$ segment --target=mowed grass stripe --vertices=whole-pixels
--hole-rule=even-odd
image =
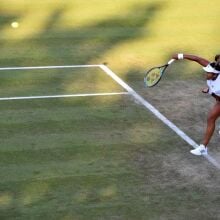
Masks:
[[[49,168],[52,163],[59,164],[62,168],[62,164],[71,164],[76,160],[78,164],[90,161],[90,158],[98,163],[103,160],[109,160],[109,158],[114,158],[113,162],[124,161],[127,159],[130,150],[139,145],[147,144],[154,142],[153,132],[148,132],[148,135],[145,134],[144,129],[148,124],[137,118],[141,111],[136,105],[128,107],[117,105],[117,109],[113,104],[114,113],[111,113],[111,107],[102,109],[102,118],[90,112],[94,111],[97,112],[98,107],[94,108],[83,107],[79,108],[78,116],[82,112],[81,109],[85,108],[89,111],[91,116],[81,123],[78,120],[60,121],[60,123],[52,123],[49,121],[37,123],[30,123],[26,128],[26,123],[8,124],[9,125],[1,124],[2,130],[1,137],[2,135],[1,160],[1,173],[5,173],[16,172],[16,169],[26,170],[26,168],[35,170],[42,169],[41,166]],[[108,120],[108,117],[112,118],[119,113],[126,112],[126,108],[133,113],[134,117],[129,117],[121,121],[119,116],[114,120]],[[153,129],[152,122],[150,118],[150,127],[149,131]],[[125,124],[129,129],[124,130]],[[47,111],[48,117],[51,111]],[[26,113],[24,110],[24,119]],[[103,116],[106,115],[106,121]],[[22,114],[19,118],[23,118]],[[56,114],[53,115],[56,119]],[[155,125],[155,130],[158,128]],[[101,110],[102,105],[99,106]],[[117,99],[115,99],[118,105]],[[126,100],[129,102],[132,100]],[[110,112],[110,114],[104,114]]]
[[[16,181],[16,177],[22,177],[22,172],[26,175],[30,172],[30,174],[35,173],[36,170],[43,170],[47,167],[52,172],[54,166],[58,167],[62,170],[70,170],[78,164],[81,168],[84,163],[88,165],[91,161],[96,161],[95,163],[100,164],[100,160],[104,159],[108,161],[105,155],[108,149],[104,146],[96,146],[96,139],[100,137],[101,138],[110,133],[109,127],[114,131],[114,126],[109,126],[109,122],[110,121],[103,123],[103,118],[96,118],[94,113],[92,117],[88,117],[85,121],[80,123],[80,120],[73,120],[56,122],[50,121],[27,123],[15,123],[1,124],[1,136],[3,140],[3,148],[7,149],[7,144],[11,144],[8,146],[9,150],[12,145],[14,149],[19,151],[9,151],[1,153],[1,172],[3,180],[7,180],[7,176],[13,177]],[[44,140],[44,145],[46,149],[42,150],[38,142],[41,144],[40,137]],[[86,108],[88,112],[93,110],[87,106],[85,107],[79,108],[78,116],[82,112],[81,109]],[[25,142],[25,136],[32,141],[31,145],[27,147],[28,142]],[[65,139],[66,133],[70,135],[70,138],[68,144]],[[117,122],[116,128],[122,128],[121,122]],[[108,140],[105,138],[106,144],[110,144],[111,139],[109,136]],[[24,110],[24,114],[20,114],[20,118],[24,118],[27,113]],[[18,142],[20,147],[25,148],[25,150],[21,150],[16,146]],[[49,134],[57,134],[57,139],[52,138],[55,136]],[[50,115],[51,111],[46,111],[45,114]],[[11,142],[4,142],[4,137]],[[55,143],[57,149],[51,148]],[[89,137],[95,135],[92,140],[88,139]],[[62,139],[58,139],[60,134],[64,138]],[[55,113],[54,117],[56,120],[58,116]],[[115,151],[112,156],[119,153]],[[106,109],[103,113],[108,111],[110,109]],[[56,145],[57,141],[61,147]],[[91,141],[95,143],[91,146]],[[21,138],[20,134],[23,134],[22,139]],[[121,154],[121,159],[124,160],[122,156]],[[115,157],[115,164],[117,160]],[[92,131],[92,134],[88,134]],[[78,146],[80,143],[80,149]],[[61,110],[62,113],[63,106]]]
[[[26,127],[26,123],[8,124],[1,124],[2,130],[1,134],[2,138],[2,142],[0,159],[2,179],[5,181],[11,180],[12,177],[16,182],[16,178],[23,179],[21,172],[31,178],[36,173],[40,175],[46,166],[53,174],[54,166],[61,167],[60,170],[73,170],[74,164],[79,164],[80,168],[84,164],[89,165],[92,163],[101,165],[103,160],[110,163],[109,165],[116,163],[118,167],[126,161],[130,154],[131,150],[138,146],[151,143],[153,145],[155,132],[151,131],[153,129],[157,130],[157,125],[152,125],[152,119],[149,120],[151,126],[147,136],[143,130],[150,125],[146,122],[141,121],[140,113],[142,109],[135,105],[128,106],[129,100],[124,101],[124,105],[120,105],[115,97],[116,105],[102,108],[102,103],[99,108],[88,108],[88,106],[74,108],[76,115],[76,108],[79,108],[78,115],[86,113],[85,109],[90,112],[90,116],[80,123],[81,119],[69,120],[54,123],[50,121],[30,123]],[[126,118],[122,117],[122,113],[129,112]],[[50,111],[46,110],[47,115],[51,117]],[[24,119],[27,113],[24,109]],[[19,121],[23,117],[20,113]],[[124,130],[125,125],[130,128]],[[101,112],[101,118],[97,115]],[[55,113],[53,118],[57,120]],[[115,117],[116,116],[114,120],[108,120]],[[133,117],[128,116],[132,113]],[[108,100],[110,98],[103,98]],[[44,114],[44,120],[46,119]],[[140,118],[138,119],[137,114]]]
[[[1,152],[8,151],[35,150],[38,149],[45,149],[62,148],[66,146],[70,146],[71,144],[82,145],[95,143],[100,144],[109,144],[107,143],[115,144],[129,143],[137,142],[140,143],[147,143],[155,139],[155,135],[161,135],[161,138],[164,138],[165,136],[170,134],[170,132],[165,131],[157,126],[153,125],[150,129],[148,123],[143,123],[140,125],[135,124],[131,125],[129,129],[123,130],[119,127],[115,126],[113,129],[109,128],[104,130],[101,129],[101,127],[97,130],[92,130],[76,131],[72,129],[70,132],[46,133],[33,133],[32,131],[26,134],[19,132],[15,134],[11,134],[10,132],[7,132],[7,135],[2,136],[1,148],[0,149]],[[155,130],[158,129],[158,131]],[[13,144],[16,143],[16,145]]]
[[[68,114],[66,121],[64,115],[58,119],[57,112],[64,110],[64,105],[59,109],[60,103],[58,104],[42,101],[39,105],[46,108],[46,115],[56,122],[59,120],[61,127],[54,129],[55,124],[45,127],[45,123],[30,123],[31,127],[24,130],[14,125],[25,124],[31,122],[31,117],[26,118],[26,114],[31,111],[35,111],[36,116],[32,115],[33,118],[38,117],[38,112],[34,105],[26,111],[23,105],[24,113],[19,103],[18,106],[19,112],[8,121],[11,122],[11,129],[9,123],[2,124],[2,130],[7,124],[5,139],[5,145],[2,150],[0,158],[1,162],[0,173],[0,188],[3,192],[0,197],[5,199],[5,205],[0,205],[1,211],[0,217],[20,216],[24,216],[27,211],[29,216],[34,215],[42,215],[46,213],[50,210],[55,212],[57,216],[71,210],[72,214],[86,210],[95,210],[105,213],[109,216],[110,212],[107,209],[117,209],[121,207],[125,213],[131,208],[130,202],[138,199],[133,187],[138,184],[133,179],[136,172],[132,160],[134,148],[139,147],[137,139],[132,142],[128,141],[135,138],[130,134],[136,129],[133,135],[141,134],[138,129],[141,129],[148,124],[141,121],[147,116],[139,117],[143,110],[135,105],[130,105],[131,99],[123,100],[115,97],[113,102],[112,98],[102,98],[104,97],[89,102],[78,107],[79,101],[70,107],[68,101],[67,107],[71,114],[71,109],[74,108],[74,116],[72,121]],[[71,127],[74,121],[78,121],[88,110],[89,116],[81,125],[77,123]],[[125,132],[122,125],[125,118],[124,124],[131,127]],[[43,121],[49,123],[47,117],[43,116]],[[37,129],[42,129],[44,133],[36,133]],[[45,149],[42,149],[42,139],[43,139]],[[12,123],[18,117],[18,123]],[[122,115],[128,112],[127,118]],[[126,143],[120,144],[121,139]],[[28,146],[31,140],[33,145]],[[40,115],[44,112],[41,108]],[[21,123],[23,118],[26,123]],[[51,114],[49,113],[56,111],[57,113]],[[105,114],[107,123],[102,122],[105,121]],[[12,145],[13,150],[9,151]],[[96,107],[91,107],[96,103]],[[24,134],[18,130],[23,130]],[[23,150],[18,148],[23,146]],[[106,100],[101,103],[100,100]],[[110,118],[113,118],[112,124]],[[140,128],[137,126],[140,122]],[[65,123],[61,124],[64,119]],[[8,114],[8,118],[12,114]],[[55,134],[57,138],[53,138]],[[79,118],[75,115],[78,114]]]
[[[129,98],[125,101],[121,98],[112,106],[103,106],[100,102],[100,107],[96,106],[95,99],[91,98],[83,98],[91,101],[90,105],[84,106],[79,106],[79,103],[72,100],[75,104],[68,105],[70,104],[52,102],[53,104],[48,103],[45,101],[38,101],[42,104],[36,106],[37,101],[27,101],[25,104],[18,101],[14,101],[14,106],[12,107],[18,106],[18,110],[11,110],[11,101],[9,107],[4,109],[7,103],[3,103],[3,109],[0,116],[1,121],[0,130],[1,130],[0,134],[3,139],[7,139],[19,135],[26,136],[30,135],[34,136],[46,134],[66,134],[77,132],[83,131],[82,134],[93,132],[94,133],[100,130],[102,132],[104,127],[107,132],[118,130],[123,131],[125,125],[132,127],[138,124],[140,127],[143,121],[136,107],[132,109],[129,107],[128,103],[134,103]],[[147,119],[147,122],[153,123],[153,119]],[[110,122],[112,125],[108,126]],[[94,103],[91,103],[93,99]],[[43,107],[43,103],[46,105]]]
[[[57,95],[76,94],[80,94],[112,92],[122,92],[123,90],[117,83],[112,80],[102,71],[97,67],[91,68],[67,68],[51,69],[41,70],[42,69],[35,70],[7,70],[1,71],[0,76],[0,98],[9,97],[16,97],[39,96]]]
[[[31,216],[34,215],[45,217],[49,211],[49,213],[53,212],[53,216],[59,217],[60,220],[68,213],[75,217],[82,212],[85,212],[86,218],[90,218],[92,212],[102,212],[108,216],[112,215],[111,211],[120,209],[120,213],[126,214],[127,211],[131,212],[131,210],[135,207],[137,211],[139,206],[141,205],[137,195],[137,198],[134,191],[134,186],[139,185],[136,180],[132,181],[132,188],[131,185],[131,176],[126,173],[125,174],[101,175],[92,176],[94,175],[68,177],[58,178],[50,178],[42,180],[29,180],[17,182],[17,184],[10,182],[5,184],[5,188],[11,190],[7,195],[10,201],[13,201],[13,205],[9,202],[5,207],[5,209],[1,210],[0,216],[22,216],[24,220],[27,213]],[[13,209],[11,211],[7,212],[12,205]],[[135,199],[136,201],[131,207],[131,205]],[[13,191],[11,189],[14,184]],[[48,216],[48,220],[52,216]],[[91,213],[87,213],[88,210]]]
[[[0,183],[12,181],[16,182],[18,181],[32,179],[44,179],[58,177],[62,178],[69,175],[74,176],[81,176],[94,175],[94,179],[96,175],[107,175],[108,173],[115,174],[123,173],[132,174],[127,167],[122,165],[126,163],[120,160],[118,162],[117,159],[111,160],[106,159],[108,158],[103,158],[97,159],[95,158],[91,159],[86,160],[77,159],[73,160],[69,160],[65,161],[65,159],[62,161],[55,161],[57,160],[47,162],[39,163],[35,162],[21,165],[16,164],[14,165],[2,166],[0,170],[3,175],[0,175]]]

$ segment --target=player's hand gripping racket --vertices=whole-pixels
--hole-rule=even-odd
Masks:
[[[150,69],[145,73],[144,82],[147,88],[148,87],[152,87],[154,86],[159,82],[168,66],[175,61],[175,59],[171,59],[167,64],[161,66],[155,67],[154,67]]]

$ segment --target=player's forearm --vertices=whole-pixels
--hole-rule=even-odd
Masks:
[[[194,55],[185,54],[184,53],[183,58],[186,59],[197,62],[198,63],[203,66],[207,66],[210,62],[209,61],[205,59]]]
[[[196,62],[201,65],[203,66],[207,66],[210,62],[207,60],[201,57],[195,55],[185,54],[177,54],[172,58],[176,59],[180,59],[181,56],[181,59],[185,59]]]

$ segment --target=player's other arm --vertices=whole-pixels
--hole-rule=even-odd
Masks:
[[[195,55],[185,54],[174,54],[173,57],[173,59],[179,60],[180,59],[186,59],[192,61],[194,61],[201,65],[205,67],[206,66],[211,62],[201,57]]]

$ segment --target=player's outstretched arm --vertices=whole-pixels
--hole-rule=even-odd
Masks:
[[[180,59],[186,59],[192,61],[194,61],[201,65],[205,67],[206,66],[211,62],[201,57],[195,55],[185,54],[174,54],[173,57],[173,59],[179,60]]]

